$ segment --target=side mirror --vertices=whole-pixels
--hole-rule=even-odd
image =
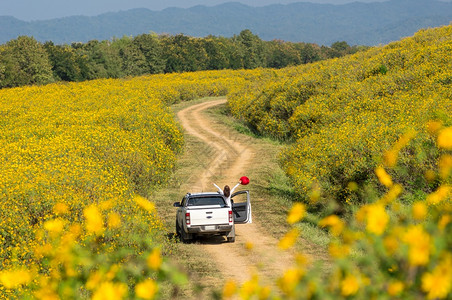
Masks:
[[[180,202],[174,202],[173,205],[175,207],[181,207],[181,206]]]

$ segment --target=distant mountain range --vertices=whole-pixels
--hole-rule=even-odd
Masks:
[[[272,5],[261,7],[251,7],[243,4],[232,2],[211,7],[197,6],[188,9],[170,8],[160,11],[153,11],[146,9],[135,9],[99,15],[94,17],[76,16],[40,21],[25,22],[9,16],[0,16],[0,43],[4,43],[21,35],[32,36],[42,42],[50,40],[57,44],[77,42],[85,42],[92,39],[105,40],[126,35],[133,36],[149,32],[175,34],[182,34],[198,37],[210,35],[230,37],[245,29],[249,29],[263,40],[281,39],[287,41],[316,43],[322,45],[330,45],[337,41],[345,41],[351,45],[371,45],[384,44],[413,34],[421,28],[434,27],[451,24],[452,18],[452,2],[444,2],[433,0],[392,0],[385,2],[364,3],[356,2],[342,5],[318,4],[303,2],[284,5]]]

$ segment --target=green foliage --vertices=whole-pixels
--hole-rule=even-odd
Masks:
[[[353,52],[356,47],[350,47],[343,41],[340,50],[333,50],[328,47],[319,47],[315,45],[300,43],[291,43],[280,41],[267,42],[263,41],[249,30],[243,30],[239,35],[229,38],[209,36],[205,38],[196,38],[179,34],[174,36],[168,35],[144,34],[134,37],[125,36],[108,41],[92,40],[86,43],[74,43],[70,45],[56,45],[52,42],[46,42],[43,46],[32,38],[22,37],[17,40],[13,40],[4,46],[0,46],[2,53],[0,60],[0,87],[12,87],[33,84],[49,83],[53,76],[56,80],[69,81],[80,81],[104,78],[119,78],[149,74],[229,69],[251,69],[262,67],[282,68],[291,65],[296,65],[333,57],[346,55]],[[36,62],[28,64],[19,64],[18,60]],[[53,72],[49,79],[48,73],[49,63]],[[19,58],[25,55],[31,56],[24,58]],[[27,44],[19,41],[24,41],[28,40]],[[39,65],[38,69],[32,65]],[[41,53],[44,48],[46,53]],[[36,50],[27,49],[31,47]]]
[[[42,44],[38,42],[32,37],[21,36],[15,40],[12,40],[2,47],[0,59],[0,70],[2,75],[0,77],[0,88],[7,87],[12,87],[20,85],[46,84],[53,81],[53,76],[51,66],[48,55]]]

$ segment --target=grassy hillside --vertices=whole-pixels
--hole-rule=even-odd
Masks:
[[[426,125],[429,120],[441,120],[446,124],[450,124],[452,115],[451,73],[452,69],[452,25],[440,28],[420,31],[413,37],[348,57],[285,70],[267,81],[257,83],[233,94],[229,101],[233,114],[247,122],[260,133],[282,139],[291,139],[295,141],[282,155],[282,163],[300,195],[306,199],[313,185],[318,185],[323,193],[323,204],[334,198],[340,205],[351,202],[366,201],[360,193],[350,192],[349,182],[364,186],[376,181],[373,171],[380,162],[382,156],[400,136],[408,132],[417,132],[417,136],[401,154],[401,162],[407,169],[395,179],[414,193],[430,192],[436,186],[421,184],[425,172],[434,168],[439,152],[425,150],[435,142],[427,138]]]

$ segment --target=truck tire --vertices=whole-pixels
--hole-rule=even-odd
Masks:
[[[227,241],[231,243],[234,243],[235,241],[235,225],[233,225],[232,230],[228,233],[227,237]]]
[[[181,234],[181,230],[177,220],[176,221],[176,236],[180,236]]]
[[[192,241],[193,237],[193,235],[185,232],[182,228],[180,231],[181,233],[180,237],[182,242],[184,243],[188,243]]]

